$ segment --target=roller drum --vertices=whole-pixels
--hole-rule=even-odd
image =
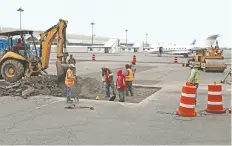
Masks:
[[[226,67],[224,59],[205,59],[205,66],[204,71],[214,71],[225,72],[223,71],[227,68]]]

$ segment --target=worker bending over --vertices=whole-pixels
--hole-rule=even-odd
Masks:
[[[113,72],[106,66],[107,67],[102,67],[102,82],[104,83],[106,90],[106,98],[109,98],[110,96],[110,86],[111,88],[114,96],[116,96],[115,89],[115,87],[113,77]]]
[[[71,100],[71,87],[74,85],[76,77],[75,77],[73,72],[74,72],[75,65],[71,64],[70,64],[68,69],[66,73],[65,83],[66,87],[66,92],[67,102],[73,102],[73,100]]]
[[[190,64],[190,66],[191,72],[189,73],[188,82],[193,83],[197,90],[199,86],[199,72],[198,67],[194,64]],[[197,91],[196,93],[196,98],[197,96]]]
[[[68,64],[72,64],[76,65],[76,61],[73,57],[73,55],[70,55],[70,59],[68,60]]]
[[[125,80],[125,76],[122,71],[122,69],[119,69],[117,72],[116,89],[117,88],[119,95],[119,102],[125,102],[125,96],[126,88],[127,88]]]
[[[135,69],[136,64],[135,61],[132,61],[130,65],[130,70],[131,68],[133,72],[133,76],[135,76],[136,68]]]
[[[126,96],[129,96],[129,91],[132,97],[133,96],[133,92],[132,83],[134,79],[134,77],[132,69],[131,69],[129,64],[126,64],[126,69],[127,71],[125,75],[127,76],[125,77],[127,88],[126,92]]]

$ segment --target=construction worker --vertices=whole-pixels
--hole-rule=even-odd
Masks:
[[[76,61],[73,57],[73,55],[70,55],[70,59],[68,60],[68,64],[72,64],[76,65]]]
[[[104,67],[102,67],[102,82],[104,83],[106,90],[106,98],[109,98],[110,96],[110,86],[111,88],[114,96],[116,96],[115,89],[115,87],[113,77],[113,72],[106,66]]]
[[[23,44],[21,39],[20,37],[17,41],[16,45],[15,46],[19,47],[23,47]]]
[[[122,69],[119,69],[117,72],[116,89],[117,88],[119,96],[119,102],[125,102],[125,96],[126,88],[127,88],[125,80],[125,76],[122,71]]]
[[[66,73],[65,83],[66,87],[66,92],[67,102],[73,102],[73,100],[71,100],[71,87],[74,85],[76,77],[75,77],[73,72],[74,72],[75,65],[74,64],[70,64],[68,69]]]
[[[134,77],[132,69],[130,69],[130,65],[128,64],[126,64],[126,69],[127,71],[125,75],[126,75],[126,79],[125,77],[127,87],[126,94],[126,96],[129,96],[129,91],[132,97],[133,96],[133,92],[132,83],[134,79]]]
[[[188,80],[189,83],[193,83],[197,90],[199,86],[199,71],[197,66],[193,63],[194,64],[190,64],[191,73],[190,71],[189,75]],[[197,96],[197,91],[196,93],[196,98]]]
[[[130,70],[131,68],[133,72],[133,76],[135,76],[136,67],[135,69],[136,64],[135,61],[132,61],[130,65]]]

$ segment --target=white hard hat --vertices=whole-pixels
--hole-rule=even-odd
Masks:
[[[69,67],[75,68],[75,65],[74,64],[70,64]]]
[[[104,67],[108,69],[110,67],[106,66]]]

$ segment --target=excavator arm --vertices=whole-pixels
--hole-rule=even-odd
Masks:
[[[48,68],[49,66],[49,62],[51,51],[52,42],[56,37],[57,39],[57,57],[56,64],[58,81],[58,85],[61,86],[64,84],[65,77],[67,69],[68,69],[68,65],[66,61],[68,54],[65,49],[66,49],[66,35],[67,21],[60,19],[58,23],[50,28],[46,31],[40,34],[41,44],[40,42],[41,50],[40,54],[42,54],[41,59],[41,70],[44,70]]]
[[[42,54],[41,59],[42,69],[44,70],[48,68],[51,51],[52,42],[57,36],[57,61],[63,62],[62,61],[62,59],[67,57],[65,53],[64,55],[64,48],[66,48],[66,35],[67,21],[60,19],[58,23],[50,28],[44,32],[40,34],[41,43],[40,45],[41,47],[40,54]],[[65,60],[64,62],[66,62]]]

